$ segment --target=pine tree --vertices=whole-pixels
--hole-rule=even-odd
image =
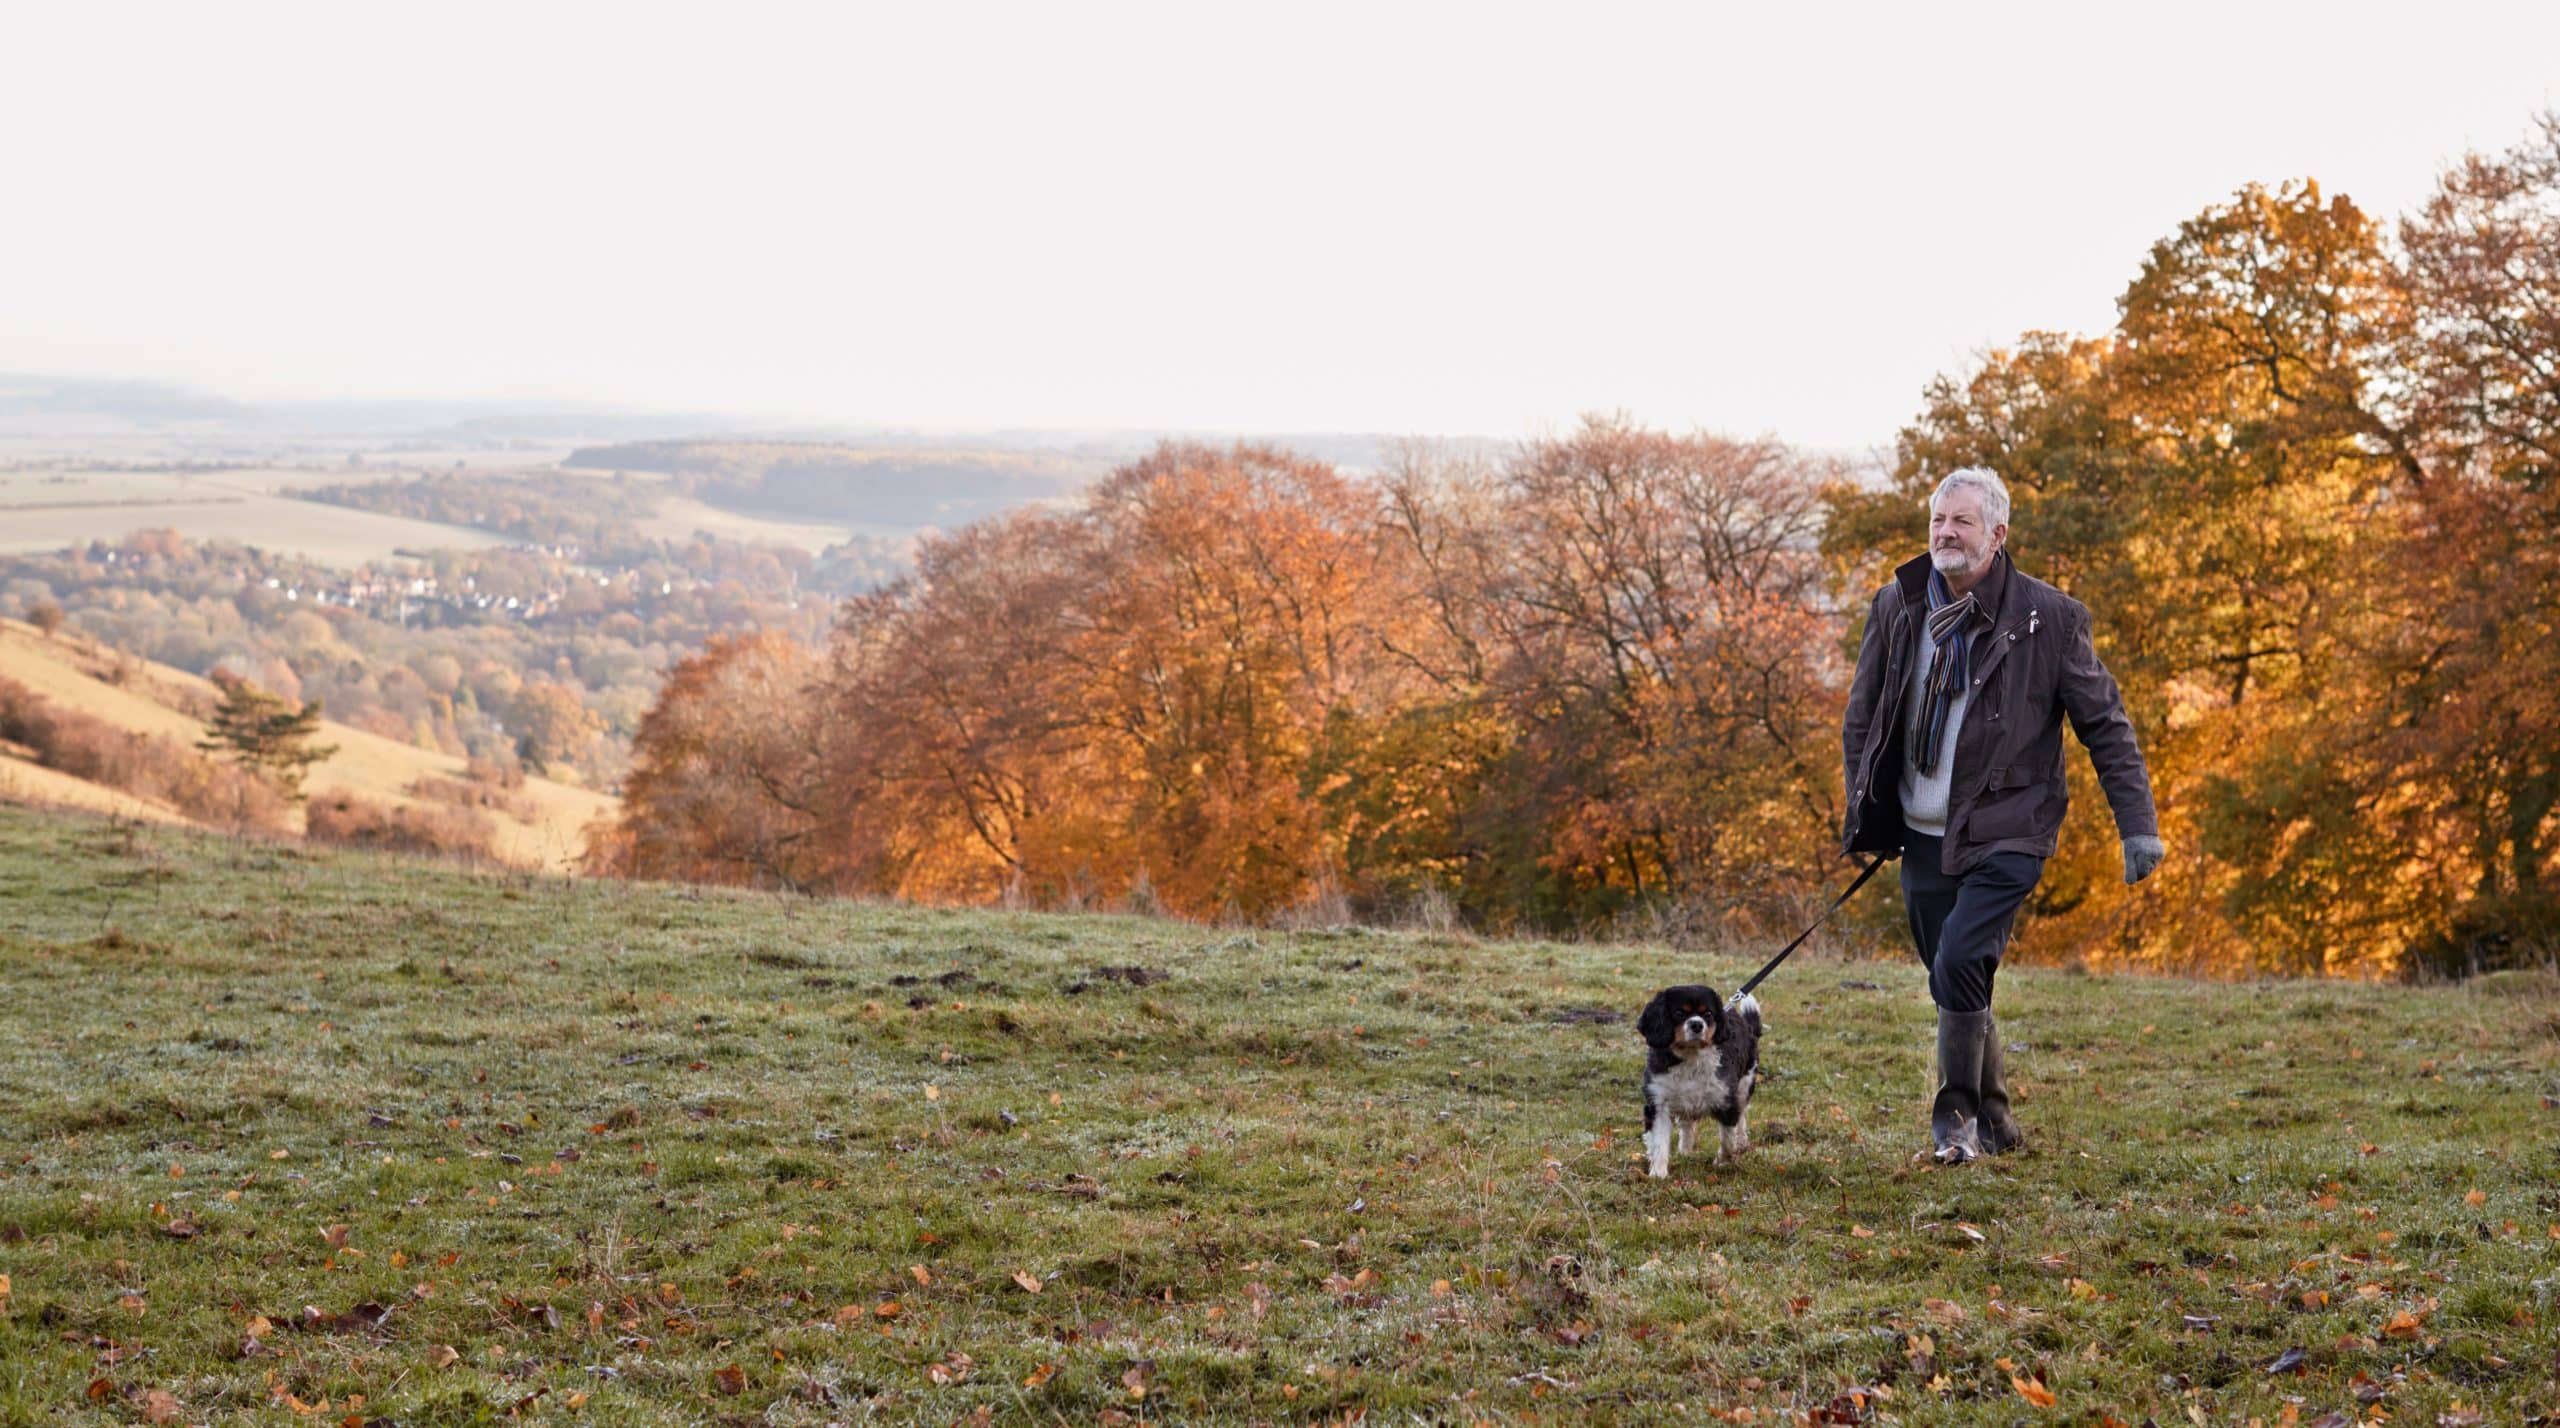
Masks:
[[[303,799],[302,781],[308,767],[335,754],[337,745],[312,745],[321,718],[322,704],[316,699],[290,710],[282,698],[268,693],[242,678],[223,680],[224,700],[207,721],[207,733],[197,746],[208,753],[229,753],[244,765],[266,777],[296,803]]]

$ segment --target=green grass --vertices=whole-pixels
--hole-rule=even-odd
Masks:
[[[1794,1421],[2239,1423],[2386,1411],[2397,1424],[2552,1415],[2560,1306],[2560,999],[2545,977],[2433,990],[2311,983],[2209,985],[2012,970],[1999,997],[2029,1150],[1955,1172],[1915,1164],[1933,1019],[1916,965],[1797,962],[1765,989],[1771,1028],[1753,1152],[1738,1169],[1684,1157],[1667,1183],[1642,1178],[1635,1083],[1634,1009],[1666,980],[1738,981],[1748,958],[1414,934],[1249,932],[1125,918],[958,912],[504,876],[0,811],[0,1422],[138,1422],[159,1392],[173,1422],[314,1421],[694,1423],[1228,1421]]]

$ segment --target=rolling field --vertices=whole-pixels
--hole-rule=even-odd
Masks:
[[[69,635],[50,639],[23,623],[0,619],[0,675],[27,686],[48,700],[133,733],[166,735],[191,744],[203,733],[202,719],[180,707],[189,697],[209,702],[218,693],[210,682],[176,669],[143,661],[125,661],[118,670],[116,656]],[[583,848],[585,826],[618,805],[612,796],[540,778],[527,778],[515,793],[534,816],[522,819],[502,810],[488,810],[494,857],[514,867],[555,870],[573,868]],[[314,794],[343,789],[389,805],[417,805],[408,788],[422,777],[460,778],[468,761],[325,720],[318,742],[337,747],[334,755],[310,768],[305,787]],[[40,767],[0,747],[0,801],[90,809],[159,821],[185,821],[173,812]]]
[[[348,568],[389,560],[400,549],[479,548],[504,544],[504,537],[464,527],[401,518],[294,499],[283,491],[324,481],[415,476],[413,471],[220,470],[197,472],[26,469],[0,472],[0,552],[52,551],[94,540],[117,540],[137,530],[172,527],[191,540],[226,540],[306,557],[322,564]]]
[[[0,1418],[0,1422],[706,1423],[975,1422],[2522,1423],[2559,1412],[2560,986],[2540,973],[2451,988],[2187,983],[2012,970],[2000,1001],[2029,1147],[1959,1171],[1916,1164],[1932,1015],[1915,965],[1798,959],[1763,990],[1770,1026],[1752,1153],[1735,1168],[1683,1157],[1666,1183],[1641,1175],[1631,1015],[1656,985],[1696,977],[1730,988],[1763,949],[1721,955],[1349,930],[1271,932],[1125,918],[948,911],[501,875],[0,808]]]

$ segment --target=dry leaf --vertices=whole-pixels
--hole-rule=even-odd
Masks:
[[[2048,1408],[2055,1406],[2057,1397],[2044,1385],[2031,1379],[2013,1376],[2011,1382],[2017,1394],[2035,1407]]]
[[[717,1388],[724,1394],[734,1396],[743,1393],[746,1385],[744,1373],[740,1365],[734,1363],[716,1370],[713,1375]]]
[[[1043,1283],[1039,1278],[1027,1271],[1015,1271],[1011,1277],[1013,1282],[1026,1291],[1035,1294],[1039,1293],[1043,1287]]]
[[[2382,1331],[2386,1336],[2404,1339],[2414,1339],[2420,1336],[2422,1329],[2422,1321],[2419,1316],[2408,1311],[2401,1311],[2385,1324]]]
[[[2091,1300],[2097,1298],[2097,1292],[2092,1284],[2085,1280],[2074,1277],[2067,1280],[2067,1287],[2070,1294],[2074,1299]]]
[[[1040,1388],[1056,1374],[1059,1366],[1055,1363],[1043,1363],[1035,1368],[1023,1381],[1023,1386],[1029,1388]]]
[[[910,1266],[908,1272],[919,1287],[930,1287],[932,1283],[932,1277],[927,1268],[919,1264]]]
[[[1156,1365],[1151,1359],[1142,1359],[1134,1362],[1122,1375],[1121,1380],[1133,1399],[1143,1399],[1148,1391]]]
[[[457,1350],[447,1345],[438,1344],[431,1347],[428,1352],[428,1360],[436,1367],[447,1367],[458,1361],[460,1356]]]
[[[347,1224],[333,1224],[324,1227],[320,1232],[320,1236],[324,1243],[334,1249],[344,1248],[347,1244],[351,1231]]]
[[[151,1389],[143,1396],[140,1406],[143,1422],[153,1424],[173,1423],[180,1420],[183,1410],[179,1400],[165,1390]]]
[[[2478,1189],[2474,1189],[2465,1194],[2464,1201],[2466,1205],[2475,1207],[2485,1204],[2487,1198],[2486,1193]]]

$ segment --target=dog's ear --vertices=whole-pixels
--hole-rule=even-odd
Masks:
[[[1669,1044],[1674,1039],[1669,994],[1665,992],[1654,995],[1638,1018],[1637,1029],[1641,1037],[1650,1045],[1661,1046]]]

